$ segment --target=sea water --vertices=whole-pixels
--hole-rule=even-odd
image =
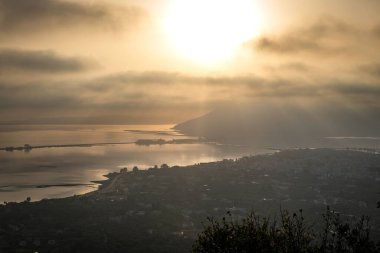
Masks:
[[[10,151],[0,150],[0,202],[22,201],[29,197],[34,201],[46,198],[60,198],[85,193],[96,190],[98,186],[91,182],[106,179],[104,175],[117,171],[125,167],[131,170],[133,166],[137,166],[141,169],[147,169],[156,165],[166,164],[170,166],[179,165],[191,165],[196,163],[220,160],[227,158],[235,158],[247,155],[274,152],[264,148],[252,148],[241,146],[222,145],[215,143],[206,143],[151,145],[147,146],[137,145],[134,142],[140,139],[149,139],[153,140],[160,139],[166,140],[194,138],[182,135],[172,129],[173,125],[15,125],[2,125],[0,129],[0,147],[22,147],[26,144],[32,146],[32,150],[18,150]]]

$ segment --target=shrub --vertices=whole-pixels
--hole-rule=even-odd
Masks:
[[[244,219],[240,221],[236,221],[229,211],[220,221],[213,218],[207,218],[209,224],[205,227],[203,232],[199,234],[193,246],[193,253],[246,253],[250,252],[263,253],[275,252],[286,253],[306,253],[310,252],[321,253],[335,253],[346,252],[359,253],[366,252],[370,253],[375,252],[380,252],[379,248],[370,239],[370,229],[368,217],[362,217],[358,220],[354,222],[343,222],[339,214],[327,208],[326,212],[323,216],[324,225],[323,230],[317,233],[313,227],[307,225],[303,216],[302,210],[292,214],[285,210],[281,210],[280,215],[280,222],[277,222],[276,218],[261,217],[252,212]]]

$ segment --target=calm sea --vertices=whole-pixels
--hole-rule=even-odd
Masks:
[[[268,150],[244,147],[212,144],[173,144],[142,146],[132,143],[140,139],[160,139],[169,140],[191,138],[180,134],[172,130],[172,125],[32,125],[22,126],[5,125],[0,127],[0,147],[19,147],[29,143],[32,147],[41,146],[43,148],[34,148],[28,152],[16,150],[12,151],[0,150],[0,202],[22,201],[29,197],[34,201],[46,198],[58,198],[86,193],[97,189],[97,185],[90,182],[105,179],[104,175],[126,167],[130,169],[134,166],[144,169],[165,163],[171,166],[176,165],[190,165],[195,163],[215,161],[227,158],[236,158],[246,155],[273,152]]]

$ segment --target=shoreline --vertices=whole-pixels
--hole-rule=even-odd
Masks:
[[[170,166],[165,165],[165,168],[161,168],[154,166],[146,169],[133,171],[125,171],[125,169],[120,169],[120,172],[111,172],[107,174],[103,175],[104,179],[98,180],[89,181],[89,183],[63,183],[34,185],[18,186],[8,185],[0,186],[0,191],[7,192],[15,192],[11,190],[6,189],[15,187],[18,188],[43,189],[58,187],[81,187],[79,186],[87,187],[85,186],[94,188],[94,190],[86,193],[77,195],[77,194],[56,198],[50,198],[53,199],[62,199],[69,198],[75,196],[84,196],[93,195],[99,193],[101,194],[114,192],[117,187],[119,179],[124,175],[132,173],[142,173],[148,174],[152,171],[158,172],[162,170],[180,170],[184,169],[191,168],[198,165],[207,166],[214,166],[219,164],[223,164],[224,161],[228,161],[232,159],[226,159],[215,161],[188,165],[176,166],[178,165]],[[262,154],[252,155],[237,158],[237,160],[252,157],[262,157],[288,151],[322,150],[341,151],[349,151],[353,152],[366,153],[376,155],[380,155],[380,149],[360,148],[334,148],[336,149],[328,148],[289,148],[285,149],[277,148],[265,148],[270,152]],[[42,199],[34,201],[32,202],[37,202],[47,198],[42,198]],[[16,203],[23,202],[21,201],[15,202]]]
[[[299,149],[282,151],[264,155],[245,156],[238,159],[226,159],[217,162],[199,163],[187,166],[169,166],[164,164],[147,170],[127,169],[105,175],[109,179],[99,182],[99,189],[88,193],[57,199],[45,199],[35,202],[30,198],[18,203],[11,202],[0,204],[0,229],[4,236],[0,238],[0,249],[2,241],[10,244],[9,248],[28,249],[31,253],[36,251],[36,240],[48,253],[59,247],[66,247],[69,241],[73,245],[81,245],[85,242],[89,250],[95,243],[97,248],[104,247],[100,252],[153,252],[152,249],[165,248],[165,252],[188,252],[194,239],[202,230],[207,217],[218,219],[230,213],[234,221],[241,220],[254,210],[256,214],[273,217],[279,214],[279,210],[287,210],[291,212],[302,209],[306,218],[320,230],[319,222],[327,206],[339,213],[342,219],[365,216],[371,217],[371,234],[373,238],[380,238],[380,218],[378,204],[378,195],[380,175],[380,155],[348,150],[320,149]],[[173,250],[173,245],[181,245],[177,250]],[[102,244],[107,237],[107,245]],[[123,246],[123,250],[117,250],[119,246]],[[111,244],[115,250],[110,250]]]
[[[111,252],[150,252],[152,248],[169,247],[166,252],[178,252],[169,249],[173,245],[182,245],[179,249],[186,251],[195,237],[202,229],[207,217],[221,218],[228,212],[237,220],[244,218],[253,210],[258,214],[267,216],[278,215],[279,209],[292,211],[301,209],[310,222],[318,221],[326,210],[326,206],[340,213],[342,219],[364,215],[371,217],[372,236],[377,239],[380,234],[380,221],[379,210],[377,206],[380,175],[380,155],[348,150],[320,149],[297,149],[262,155],[247,156],[237,159],[226,159],[217,162],[199,163],[187,166],[169,166],[164,164],[147,170],[127,169],[105,175],[109,179],[99,182],[99,189],[85,194],[56,199],[45,199],[35,202],[28,198],[21,203],[10,202],[0,205],[0,217],[3,234],[9,236],[2,239],[13,247],[34,250],[36,239],[48,249],[67,246],[67,241],[79,246],[86,242],[87,248],[95,244],[100,247],[106,234],[109,244],[101,252],[110,252],[109,246],[123,246],[125,250]],[[133,248],[137,245],[148,246],[143,250]]]

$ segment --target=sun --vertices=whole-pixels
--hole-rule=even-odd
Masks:
[[[182,55],[197,62],[207,64],[214,64],[228,59],[233,56],[238,47],[246,41],[251,39],[259,33],[258,14],[254,5],[253,0],[172,0],[169,6],[165,22],[165,27],[169,38],[177,52]]]

